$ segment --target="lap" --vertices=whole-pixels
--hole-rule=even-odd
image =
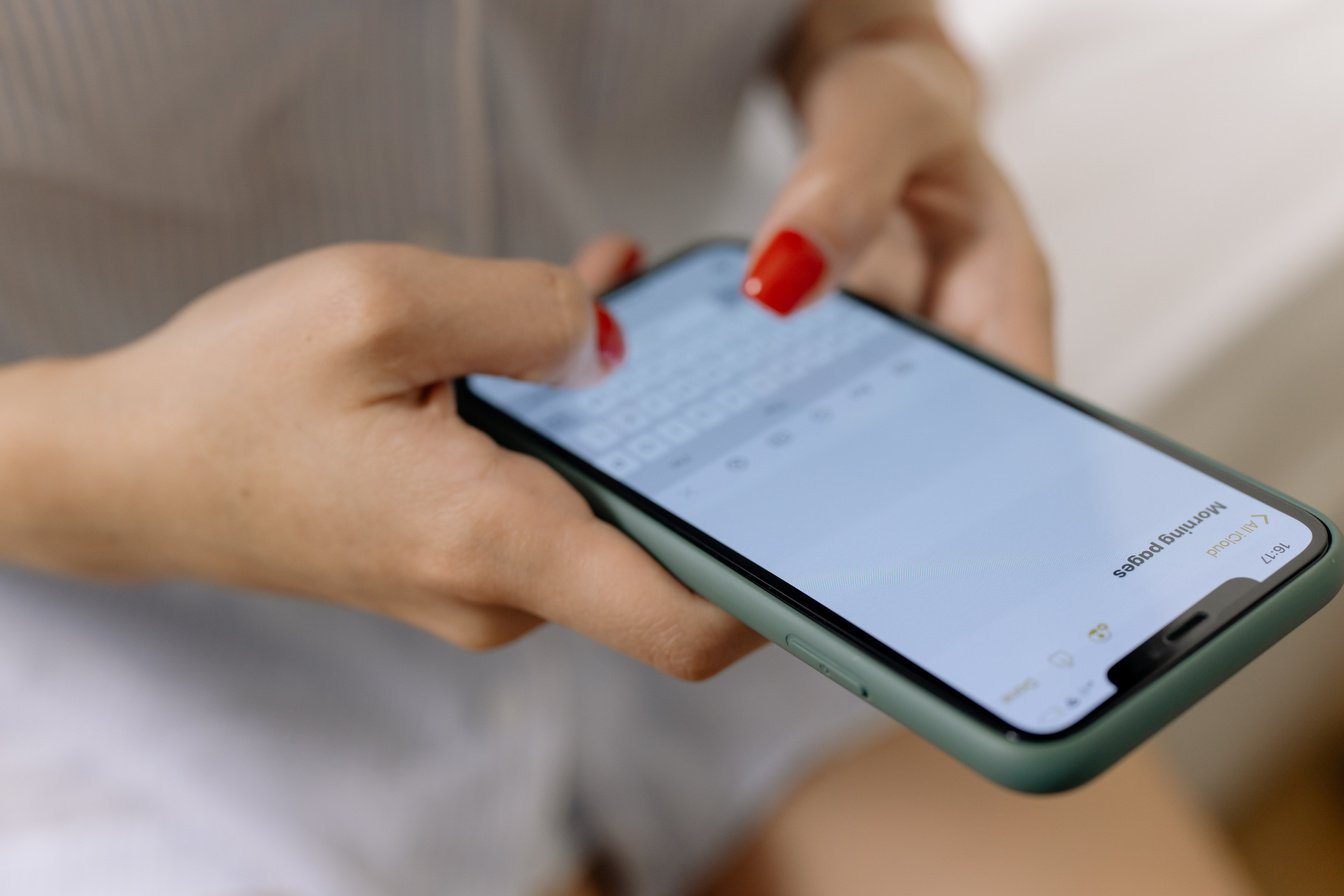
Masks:
[[[706,683],[677,682],[562,630],[547,627],[503,651],[468,655],[405,627],[332,608],[190,586],[96,587],[0,568],[0,735],[0,892],[93,893],[111,877],[126,891],[155,892],[139,881],[194,881],[215,892],[358,893],[534,893],[568,877],[590,851],[610,856],[628,892],[649,896],[685,892],[812,767],[883,720],[876,712],[783,652],[769,647]]]
[[[1090,785],[1065,795],[1041,797],[1017,794],[988,783],[912,735],[885,736],[825,765],[786,798],[750,841],[701,892],[701,896],[771,894],[775,896],[876,892],[1009,894],[1183,892],[1232,894],[1252,891],[1233,857],[1153,748],[1145,748]]]

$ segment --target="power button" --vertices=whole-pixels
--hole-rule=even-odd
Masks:
[[[788,634],[784,642],[788,650],[828,678],[860,697],[866,699],[868,695],[867,689],[857,677],[835,664],[814,647],[794,635]]]

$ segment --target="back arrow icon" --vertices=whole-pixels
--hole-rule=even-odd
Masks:
[[[1252,514],[1252,517],[1257,517],[1262,520],[1264,525],[1268,525],[1268,516],[1263,514]]]

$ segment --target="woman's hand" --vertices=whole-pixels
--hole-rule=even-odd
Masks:
[[[898,309],[922,314],[955,335],[1038,374],[1052,374],[1050,293],[1045,266],[1020,205],[981,143],[976,122],[977,90],[970,70],[946,40],[931,14],[875,22],[860,18],[847,35],[844,11],[859,10],[870,19],[883,3],[819,0],[803,22],[785,70],[808,137],[804,156],[765,219],[754,242],[744,292],[778,313],[788,314],[840,283]],[[929,4],[905,2],[885,5],[923,8]]]
[[[457,417],[451,380],[473,371],[564,383],[592,381],[621,358],[620,334],[575,271],[534,262],[464,259],[404,246],[354,245],[317,250],[251,273],[202,297],[154,334],[119,350],[84,360],[36,362],[0,372],[0,482],[9,496],[0,514],[0,557],[57,570],[118,577],[184,576],[338,602],[400,619],[467,648],[488,648],[513,640],[543,621],[556,621],[678,677],[696,679],[712,674],[760,643],[751,631],[680,584],[632,541],[594,516],[581,497],[540,461],[504,450]],[[631,249],[609,239],[590,248],[579,265],[597,282],[616,278]]]

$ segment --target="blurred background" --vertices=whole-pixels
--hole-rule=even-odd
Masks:
[[[1172,436],[1344,521],[1344,3],[1328,0],[943,0],[950,26],[983,75],[988,137],[1026,200],[1052,263],[1058,302],[1058,345],[1062,383],[1073,392]],[[1220,819],[1255,875],[1270,893],[1344,893],[1344,602],[1337,601],[1168,729],[1161,745],[1201,799]],[[764,88],[750,103],[739,137],[740,191],[724,200],[720,231],[747,234],[790,163],[794,146],[778,98]]]

